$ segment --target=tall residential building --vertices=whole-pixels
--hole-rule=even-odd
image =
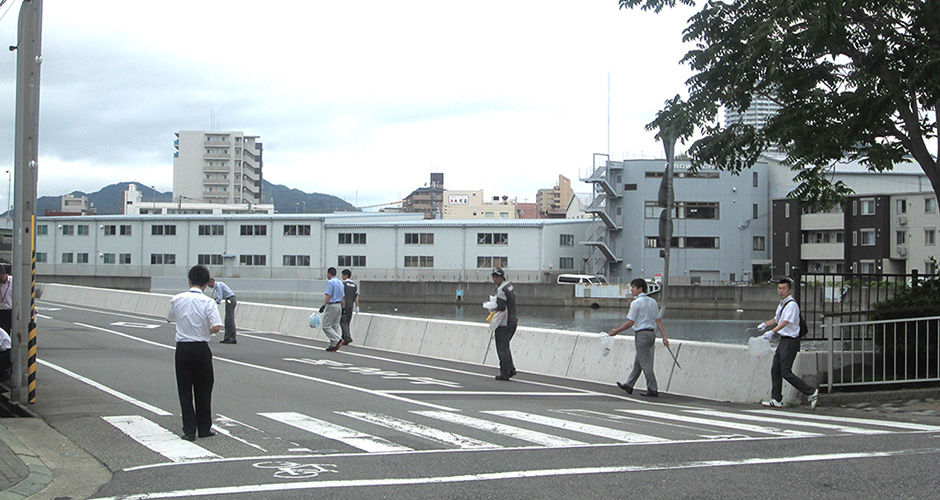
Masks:
[[[726,108],[724,109],[725,127],[735,123],[742,123],[747,125],[751,125],[759,129],[765,126],[770,119],[779,111],[781,106],[768,97],[754,96],[749,107],[742,112]],[[770,146],[765,152],[769,154],[779,154],[779,149],[775,146]]]
[[[176,133],[174,160],[173,201],[230,204],[260,204],[262,199],[262,144],[257,136],[246,135],[242,132],[202,131],[181,131]]]
[[[558,183],[552,189],[544,188],[538,190],[536,196],[536,204],[541,218],[565,218],[566,210],[574,194],[570,180],[563,175],[559,175]]]

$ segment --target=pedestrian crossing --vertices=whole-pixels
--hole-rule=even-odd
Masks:
[[[183,441],[172,429],[179,425],[171,417],[159,417],[159,423],[144,417],[132,415],[101,417],[113,428],[166,461],[178,463],[211,461],[236,456],[262,456],[279,453],[295,454],[383,454],[433,450],[483,450],[544,448],[702,441],[783,438],[794,439],[844,435],[871,435],[907,432],[940,432],[940,426],[881,420],[762,410],[726,411],[702,408],[666,408],[660,409],[614,408],[609,411],[570,409],[543,409],[536,413],[516,410],[484,410],[473,412],[417,410],[398,415],[361,411],[338,411],[325,413],[316,417],[297,412],[260,412],[250,425],[221,415],[217,416],[214,427],[220,436],[211,440]],[[271,442],[281,442],[281,448],[272,449]]]

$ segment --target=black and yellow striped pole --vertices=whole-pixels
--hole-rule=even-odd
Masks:
[[[37,337],[35,299],[35,272],[36,268],[35,247],[35,214],[31,219],[30,242],[30,310],[28,326],[28,359],[27,363],[28,403],[35,403],[36,395],[36,377],[37,355]]]

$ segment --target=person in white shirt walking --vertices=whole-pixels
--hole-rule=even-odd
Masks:
[[[778,294],[781,300],[777,308],[773,319],[760,323],[757,328],[762,332],[765,339],[770,340],[776,332],[780,337],[780,342],[776,350],[772,363],[771,372],[772,386],[771,399],[760,404],[767,407],[783,407],[782,383],[784,379],[800,392],[807,395],[812,409],[816,408],[818,397],[818,388],[814,389],[792,372],[792,366],[800,349],[800,307],[792,295],[793,280],[788,277],[784,277],[777,280],[778,284],[777,288]]]
[[[181,407],[183,430],[182,440],[195,441],[197,434],[201,439],[216,435],[211,429],[212,425],[211,397],[214,380],[211,351],[208,344],[211,334],[218,333],[223,326],[216,303],[204,293],[210,279],[209,271],[201,264],[190,269],[188,276],[190,287],[189,291],[178,294],[171,299],[167,320],[176,324],[176,345],[175,362],[177,385]]]
[[[629,394],[633,394],[633,388],[641,373],[645,376],[647,390],[640,393],[641,396],[654,397],[659,396],[657,383],[654,372],[654,350],[656,338],[655,332],[657,327],[661,333],[664,345],[668,348],[669,344],[658,306],[655,300],[645,294],[648,288],[645,280],[640,277],[631,281],[631,292],[635,298],[631,304],[627,317],[627,321],[621,326],[609,331],[609,336],[614,336],[632,327],[634,327],[636,355],[632,370],[625,383],[616,382],[618,386]]]

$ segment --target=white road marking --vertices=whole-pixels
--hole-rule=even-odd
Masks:
[[[260,415],[327,438],[339,441],[358,449],[371,453],[413,451],[412,449],[389,441],[382,438],[363,433],[295,412],[272,412],[270,413],[258,413]]]
[[[144,417],[133,416],[121,416],[101,417],[106,421],[142,445],[174,462],[182,462],[220,458],[219,456],[189,441],[185,440]]]
[[[151,500],[167,498],[184,498],[236,494],[312,490],[318,489],[462,483],[547,477],[574,476],[677,470],[776,464],[786,465],[798,463],[869,459],[924,454],[939,454],[940,449],[906,450],[886,452],[844,453],[727,460],[697,461],[666,465],[633,465],[555,469],[543,469],[460,475],[407,478],[313,481],[270,484],[258,484],[145,493],[116,497],[100,497],[89,500]]]
[[[671,420],[727,428],[744,431],[760,433],[786,437],[798,437],[800,438],[821,436],[821,434],[771,427],[760,426],[749,424],[732,422],[694,417],[686,415],[681,415],[645,410],[631,410],[619,409],[616,411],[648,417],[654,420],[659,419]]]
[[[389,416],[375,413],[363,412],[336,412],[339,414],[347,416],[405,433],[421,437],[441,443],[453,445],[463,449],[477,449],[500,448],[500,446],[468,437]]]
[[[219,413],[213,424],[213,429],[217,432],[253,448],[265,453],[268,451],[259,445],[250,442],[245,439],[234,435],[228,428],[241,426],[259,432],[264,432],[256,428],[220,414]]]
[[[582,446],[588,444],[580,441],[552,435],[491,421],[454,413],[437,411],[413,411],[412,413],[477,429],[495,433],[525,441],[549,447]]]
[[[635,433],[589,424],[568,420],[517,411],[483,411],[485,413],[563,429],[629,443],[646,443],[667,442],[667,439]]]
[[[115,322],[111,323],[111,326],[120,326],[132,328],[151,329],[157,329],[162,325],[154,324],[147,324],[143,323],[129,322],[122,321],[120,322]]]
[[[134,398],[97,382],[58,366],[50,362],[38,358],[38,363],[43,366],[50,368],[87,384],[106,393],[116,397],[124,401],[161,416],[170,416],[173,414],[144,402],[138,400]]]
[[[806,427],[812,427],[833,430],[846,433],[853,434],[874,435],[891,433],[887,430],[870,429],[817,422],[811,422],[795,416],[789,418],[785,418],[744,414],[711,410],[687,410],[688,412],[707,416],[722,418],[729,418],[741,420],[765,422]]]
[[[596,397],[598,394],[563,392],[521,392],[499,391],[431,391],[409,390],[383,390],[378,392],[389,394],[426,395],[448,395],[489,396],[517,397],[522,396],[532,397],[533,396],[547,396],[551,397],[555,396],[566,397]]]
[[[940,426],[936,426],[912,423],[890,421],[870,419],[821,415],[809,413],[799,413],[797,418],[849,423],[853,423],[865,425],[874,425],[916,431],[926,431],[931,432],[940,431]],[[750,410],[751,413],[772,414],[779,414],[780,412],[773,410]]]

